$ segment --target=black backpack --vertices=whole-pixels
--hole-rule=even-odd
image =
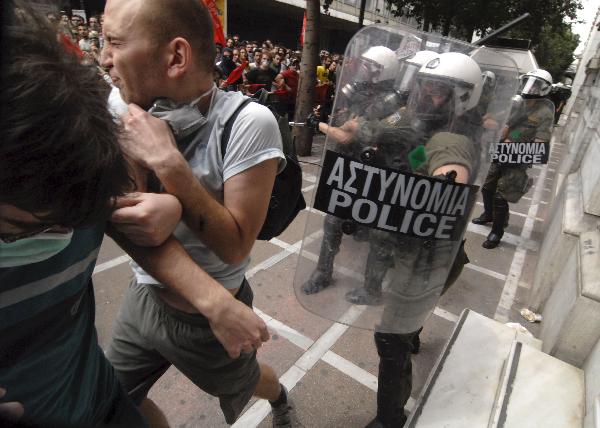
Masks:
[[[277,121],[283,145],[283,150],[287,163],[283,171],[276,176],[266,218],[257,239],[264,240],[269,240],[281,234],[289,225],[301,210],[305,209],[306,205],[301,189],[302,185],[302,171],[297,158],[292,136],[288,121],[287,115],[282,116],[270,109]],[[222,158],[224,159],[233,124],[242,109],[250,102],[260,102],[260,100],[248,98],[242,103],[231,116],[225,125],[221,139],[221,146]]]

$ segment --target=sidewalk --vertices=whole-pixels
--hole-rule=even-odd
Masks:
[[[376,405],[378,359],[371,332],[343,326],[320,318],[305,311],[296,300],[292,286],[297,256],[308,215],[320,215],[304,210],[285,233],[269,242],[257,241],[252,253],[252,260],[247,277],[254,291],[256,311],[269,325],[273,338],[259,350],[259,360],[272,366],[287,386],[296,405],[299,418],[303,426],[312,428],[327,427],[362,428],[374,417]],[[501,245],[492,251],[480,247],[490,228],[470,224],[467,234],[466,252],[471,260],[456,283],[441,299],[434,313],[427,322],[421,335],[422,344],[420,353],[413,357],[413,398],[417,396],[462,310],[469,308],[502,322],[519,322],[536,335],[539,325],[527,323],[518,312],[525,306],[536,265],[539,245],[543,237],[544,224],[551,202],[554,176],[565,147],[560,142],[562,128],[555,128],[549,165],[531,168],[528,172],[534,179],[534,186],[518,204],[511,204],[510,222]],[[172,427],[226,427],[217,400],[202,392],[172,367],[152,389],[149,395],[165,412]],[[97,309],[96,322],[101,345],[105,348],[109,340],[112,323],[116,316],[124,291],[132,277],[127,257],[110,239],[105,238],[94,275]],[[315,187],[323,142],[323,137],[315,138],[312,156],[303,159],[304,180],[303,189],[308,204]],[[263,401],[252,400],[234,427],[270,427],[269,404]],[[479,201],[473,216],[478,216],[482,208]]]

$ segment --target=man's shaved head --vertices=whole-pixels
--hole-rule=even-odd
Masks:
[[[177,37],[181,37],[188,41],[193,50],[195,60],[204,71],[212,72],[213,66],[213,59],[215,48],[213,40],[214,35],[213,30],[212,19],[208,10],[201,0],[136,0],[142,3],[140,20],[147,26],[147,33],[150,37],[154,37],[158,43],[167,43]]]

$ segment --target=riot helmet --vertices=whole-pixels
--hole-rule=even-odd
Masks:
[[[394,52],[390,49],[384,46],[376,46],[370,48],[357,58],[353,75],[352,81],[342,87],[341,91],[347,98],[351,99],[356,94],[360,92],[370,92],[376,87],[392,87],[399,68],[399,62]]]
[[[535,69],[520,77],[520,82],[519,93],[525,98],[538,98],[543,97],[549,94],[551,90],[553,81],[552,82],[552,77],[548,71],[541,69]]]
[[[480,98],[480,105],[485,106],[484,111],[487,106],[493,97],[494,93],[496,89],[497,81],[496,75],[491,71],[484,71],[482,74],[482,90]]]
[[[368,49],[357,58],[353,68],[352,81],[341,87],[341,93],[348,105],[360,106],[360,114],[369,119],[380,119],[392,114],[406,102],[394,88],[394,83],[400,67],[396,54],[390,49],[384,46],[375,46]]]
[[[441,54],[421,67],[416,77],[416,85],[409,98],[408,108],[413,117],[425,122],[429,122],[437,128],[446,127],[450,128],[453,120],[478,104],[483,88],[483,82],[481,69],[475,61],[467,55],[456,52],[449,52]]]

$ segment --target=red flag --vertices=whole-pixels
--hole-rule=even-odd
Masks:
[[[306,29],[307,21],[307,16],[306,11],[304,12],[303,23],[302,28],[300,36],[300,45],[303,46],[304,42],[304,38]]]
[[[219,44],[223,47],[225,46],[226,42],[223,30],[223,26],[222,26],[218,15],[218,11],[214,0],[202,0],[207,7],[210,12],[213,21],[214,33],[214,42]]]
[[[225,82],[226,85],[231,85],[235,82],[241,77],[244,70],[248,64],[248,61],[244,61],[243,63],[232,71]]]
[[[60,37],[60,41],[64,47],[67,52],[76,56],[81,59],[83,57],[83,53],[78,44],[69,37],[67,36],[63,33],[61,33],[59,37]]]

